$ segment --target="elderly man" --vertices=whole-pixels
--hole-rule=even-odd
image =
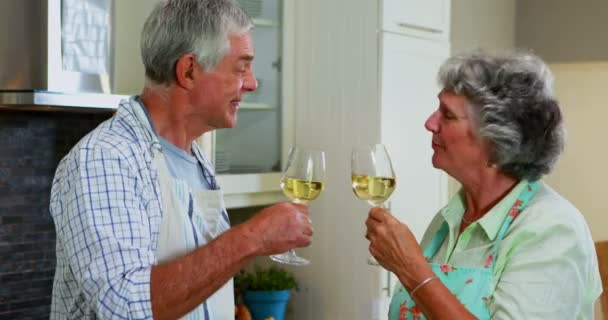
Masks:
[[[57,266],[53,291],[51,319],[95,318],[148,319],[230,319],[235,317],[231,277],[255,256],[281,253],[291,248],[310,245],[312,231],[306,206],[284,203],[268,207],[243,224],[230,228],[222,197],[209,164],[193,140],[204,133],[219,128],[235,127],[238,108],[244,93],[255,90],[257,85],[251,66],[254,55],[251,36],[251,21],[233,0],[162,0],[146,20],[142,33],[141,51],[146,73],[146,84],[141,95],[121,102],[115,115],[82,139],[60,163],[53,184],[50,207],[57,233]]]

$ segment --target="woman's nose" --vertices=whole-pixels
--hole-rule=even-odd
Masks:
[[[438,132],[439,126],[439,112],[436,110],[429,116],[425,123],[425,128],[429,131],[434,133]]]

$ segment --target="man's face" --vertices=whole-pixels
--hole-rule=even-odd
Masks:
[[[205,70],[197,63],[198,75],[192,94],[193,116],[200,117],[201,122],[210,129],[231,128],[237,124],[237,112],[245,92],[254,91],[257,87],[257,82],[252,69],[252,64],[254,53],[251,33],[247,32],[243,34],[229,34],[230,49],[214,70],[210,72]]]

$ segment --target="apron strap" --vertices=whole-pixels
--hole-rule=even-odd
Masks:
[[[528,183],[518,197],[518,198],[514,203],[509,211],[509,213],[504,221],[494,242],[492,250],[492,256],[495,257],[491,259],[490,266],[493,268],[500,245],[512,223],[519,214],[528,204],[538,190],[538,181],[533,181],[535,182]]]
[[[192,149],[194,154],[198,161],[202,169],[203,175],[212,190],[221,190],[214,175],[210,167],[205,158],[202,154],[197,144],[193,143]],[[223,206],[221,213],[223,218],[228,225],[230,225],[230,220],[226,210]]]
[[[521,192],[509,211],[509,212],[502,224],[496,239],[493,244],[490,258],[487,260],[491,263],[487,266],[493,268],[496,260],[495,258],[501,243],[509,228],[514,220],[518,215],[528,204],[535,194],[538,188],[538,181],[527,182],[527,184]],[[444,222],[427,247],[424,251],[424,257],[429,261],[437,252],[449,233],[449,225],[445,222]]]

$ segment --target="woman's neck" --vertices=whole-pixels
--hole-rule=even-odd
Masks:
[[[518,180],[514,178],[493,170],[492,172],[488,172],[468,181],[461,182],[463,186],[464,195],[466,203],[466,209],[463,218],[468,221],[475,221],[482,217],[503,198],[517,185]]]

